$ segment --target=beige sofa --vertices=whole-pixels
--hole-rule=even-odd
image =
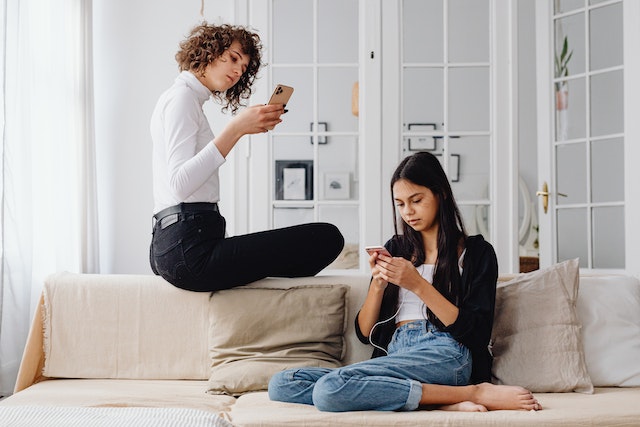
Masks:
[[[182,425],[188,416],[192,425],[239,426],[277,426],[290,425],[323,426],[505,425],[620,426],[640,425],[640,284],[637,278],[626,276],[581,276],[579,293],[573,295],[565,279],[566,268],[509,277],[500,285],[494,344],[496,382],[520,381],[537,390],[564,390],[560,392],[535,392],[544,409],[538,412],[496,411],[485,413],[462,413],[439,411],[326,413],[309,406],[270,401],[264,387],[271,373],[285,367],[309,365],[336,366],[369,358],[372,348],[356,340],[352,320],[368,289],[368,276],[322,276],[300,279],[266,279],[249,286],[213,294],[181,291],[155,276],[54,274],[45,281],[40,310],[36,313],[23,358],[15,394],[0,402],[0,425],[34,425],[33,420],[48,420],[45,425],[99,425],[98,420],[125,425],[142,425],[140,419],[162,418],[166,425]],[[546,337],[554,334],[549,324],[534,326],[531,319],[511,317],[541,303],[550,307],[534,310],[535,317],[570,324],[577,319],[577,337],[563,329],[560,342],[545,350],[544,338],[532,338],[530,326]],[[570,307],[554,306],[554,301],[534,301],[537,288],[539,297],[567,300]],[[519,373],[517,360],[531,358],[535,359]],[[543,286],[550,285],[563,291],[560,299]],[[558,349],[573,340],[579,348]],[[564,313],[558,320],[544,310]],[[518,339],[535,340],[530,347]]]

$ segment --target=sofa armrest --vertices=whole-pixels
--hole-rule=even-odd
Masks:
[[[16,393],[40,381],[44,378],[42,375],[42,370],[44,363],[43,341],[42,310],[45,299],[41,296],[33,318],[20,365],[14,391]]]

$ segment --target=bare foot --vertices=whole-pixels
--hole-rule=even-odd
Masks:
[[[513,410],[540,410],[542,408],[531,392],[524,388],[519,386],[497,385],[490,383],[481,383],[476,386],[475,396],[472,400],[485,407],[489,410],[498,410],[502,409]]]
[[[450,405],[445,405],[438,408],[439,409],[447,411],[475,412],[486,412],[489,410],[485,406],[469,401],[464,401],[459,403]]]

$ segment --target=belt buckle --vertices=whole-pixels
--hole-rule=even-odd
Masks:
[[[171,214],[164,217],[160,220],[160,229],[164,229],[173,224],[179,221],[179,214],[177,213],[173,213],[175,214]]]

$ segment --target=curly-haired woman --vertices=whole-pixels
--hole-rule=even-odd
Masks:
[[[258,35],[240,26],[203,24],[194,27],[188,37],[180,43],[180,49],[176,55],[180,73],[171,87],[160,96],[152,116],[150,129],[153,142],[154,223],[149,262],[153,271],[177,287],[195,291],[213,291],[246,284],[268,276],[295,277],[315,275],[337,257],[344,244],[343,236],[334,225],[325,223],[307,224],[232,237],[226,237],[226,223],[218,208],[220,182],[218,172],[230,152],[241,137],[269,131],[282,121],[281,116],[285,111],[283,105],[257,105],[241,108],[252,92],[251,87],[261,66],[262,45]],[[211,96],[222,105],[222,111],[231,110],[233,117],[218,135],[214,135],[203,112],[203,105]]]

